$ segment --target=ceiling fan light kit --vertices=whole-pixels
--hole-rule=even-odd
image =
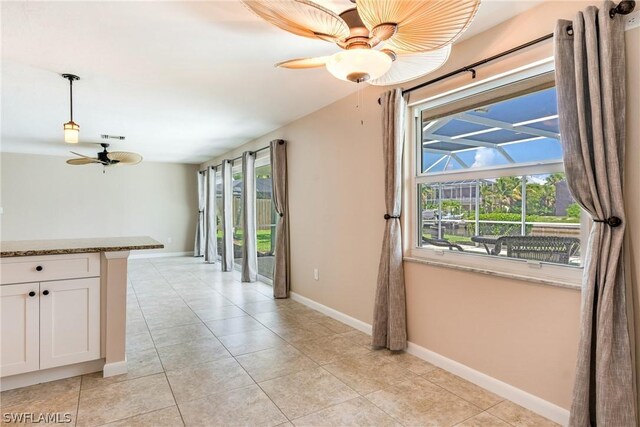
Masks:
[[[325,57],[295,59],[278,63],[277,67],[293,69],[305,69],[325,66],[329,72],[338,79],[381,86],[392,85],[412,80],[433,72],[444,64],[448,58],[452,43],[469,27],[480,5],[480,0],[422,0],[418,1],[396,0],[355,0],[356,7],[345,10],[339,15],[309,0],[241,0],[245,6],[266,21],[280,28],[297,35],[336,43],[343,51]]]
[[[62,74],[62,77],[69,80],[70,96],[70,120],[63,125],[64,135],[64,142],[72,144],[77,144],[79,141],[79,125],[73,121],[73,81],[81,79],[77,76],[72,74]]]
[[[392,62],[392,58],[385,53],[377,50],[367,49],[351,49],[335,53],[330,57],[326,63],[327,70],[334,76],[339,79],[358,83],[378,78],[385,74],[391,68]]]

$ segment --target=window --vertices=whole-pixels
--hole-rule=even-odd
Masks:
[[[519,80],[510,77],[493,83],[490,89],[469,89],[440,100],[429,101],[415,108],[416,148],[415,200],[416,212],[416,254],[429,257],[445,256],[447,263],[487,267],[522,274],[524,262],[530,267],[556,272],[581,265],[581,210],[570,194],[563,170],[555,88],[552,73],[544,73],[537,76]],[[567,277],[563,272],[552,277]]]
[[[267,155],[257,159],[255,168],[256,182],[256,207],[258,274],[269,279],[273,279],[274,252],[275,246],[275,230],[278,217],[273,203],[272,194],[272,170],[270,160],[269,152],[265,151]]]
[[[218,168],[216,172],[215,179],[216,184],[215,193],[215,198],[216,202],[215,204],[216,210],[215,214],[216,228],[216,236],[218,259],[221,259],[223,251],[223,240],[222,217],[223,202],[222,193],[223,186],[222,181],[222,175],[221,168]]]
[[[243,236],[242,205],[243,184],[242,161],[241,159],[234,162],[232,168],[232,186],[233,200],[232,204],[233,214],[233,240],[234,262],[234,267],[237,271],[242,269],[242,258]]]

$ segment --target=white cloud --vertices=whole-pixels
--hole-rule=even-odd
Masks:
[[[498,154],[496,150],[492,148],[480,147],[476,152],[474,160],[472,167],[481,167],[493,165],[496,163],[496,158]]]

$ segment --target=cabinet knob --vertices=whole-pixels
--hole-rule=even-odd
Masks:
[[[33,291],[31,291],[28,293],[29,297],[33,297],[37,294]]]
[[[45,296],[49,294],[49,291],[48,290],[44,290],[42,293],[44,294],[42,295],[46,295]]]
[[[36,267],[36,271],[42,271],[43,269],[43,267],[39,265]]]

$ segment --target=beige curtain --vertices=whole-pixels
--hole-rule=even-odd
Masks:
[[[272,190],[274,206],[279,217],[276,229],[274,269],[273,276],[273,289],[275,298],[288,298],[290,289],[290,263],[289,230],[288,198],[287,175],[287,142],[283,140],[275,140],[270,142],[270,149],[272,172]]]
[[[626,222],[623,201],[623,174],[625,135],[625,64],[624,17],[617,15],[611,18],[608,12],[616,5],[606,1],[601,9],[592,6],[579,13],[573,21],[559,21],[555,31],[555,52],[559,118],[567,180],[574,198],[587,211],[594,221],[586,251],[582,291],[582,309],[581,332],[570,419],[570,426],[636,426],[638,421],[636,409],[634,359],[629,322],[633,321],[632,309],[626,298],[632,284],[625,281],[623,258],[623,242]]]
[[[208,167],[206,173],[207,188],[206,195],[206,207],[205,211],[206,215],[205,252],[205,262],[216,263],[218,254],[217,255],[216,204],[215,192],[216,190],[216,173],[217,169],[214,167]]]
[[[383,131],[383,155],[385,171],[385,203],[387,212],[384,216],[386,223],[379,266],[372,332],[372,345],[376,347],[385,347],[391,350],[403,350],[407,344],[405,287],[403,270],[401,225],[400,220],[401,208],[402,162],[407,104],[400,89],[395,89],[383,94],[381,98]]]
[[[205,171],[198,171],[197,174],[198,207],[198,211],[196,231],[194,243],[194,256],[198,257],[204,255],[205,241],[205,215],[206,191]]]
[[[233,198],[232,175],[232,163],[228,160],[224,160],[221,165],[222,169],[222,225],[223,235],[221,263],[221,270],[227,272],[233,270],[234,258],[233,229]]]
[[[255,152],[244,152],[242,158],[243,180],[242,203],[243,244],[242,249],[242,259],[241,282],[253,282],[257,281],[257,255],[256,206],[256,189],[255,166]]]

